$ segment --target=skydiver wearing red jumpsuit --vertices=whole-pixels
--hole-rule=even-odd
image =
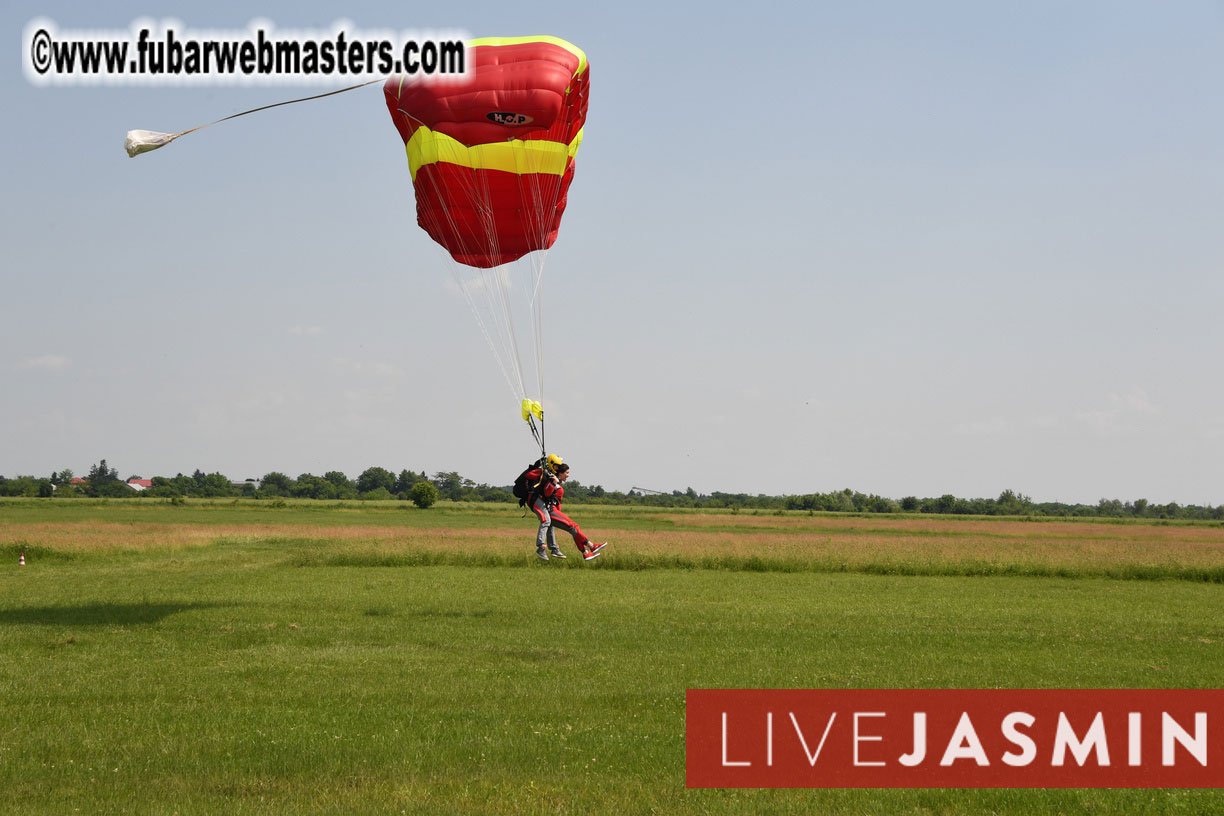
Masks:
[[[540,468],[529,471],[527,477],[529,484],[538,485],[532,492],[531,508],[541,522],[537,537],[537,556],[542,560],[547,560],[550,555],[554,558],[565,558],[555,541],[554,528],[558,528],[571,535],[584,560],[588,561],[598,557],[606,542],[596,545],[583,533],[577,523],[559,509],[564,495],[563,483],[570,477],[569,465],[563,463],[559,457],[549,456],[552,473],[546,473]]]

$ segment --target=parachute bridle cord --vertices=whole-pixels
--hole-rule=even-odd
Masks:
[[[258,112],[281,106],[318,99],[358,89],[376,83],[384,82],[385,77],[378,78],[340,89],[297,99],[288,100],[259,107],[224,117],[202,125],[177,133],[168,133],[140,130],[128,131],[125,143],[125,148],[130,158],[161,147],[183,136],[225,121]]]

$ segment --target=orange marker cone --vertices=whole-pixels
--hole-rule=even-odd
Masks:
[[[25,552],[21,552],[19,558],[19,566],[25,566],[26,564],[24,553]]]

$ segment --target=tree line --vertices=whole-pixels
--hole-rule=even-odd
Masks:
[[[121,479],[117,470],[102,460],[79,482],[71,470],[56,471],[49,477],[20,476],[11,479],[0,476],[0,496],[122,498],[244,498],[263,499],[290,498],[322,500],[401,500],[427,509],[439,500],[517,503],[510,487],[477,483],[454,472],[436,472],[430,477],[423,471],[401,470],[398,474],[381,467],[369,467],[354,479],[337,470],[318,476],[306,472],[293,479],[282,472],[269,472],[260,479],[235,482],[219,473],[205,473],[198,469],[189,476],[152,477],[150,487],[137,491],[126,483],[137,476]],[[1209,506],[1152,503],[1143,498],[1134,500],[1102,499],[1095,504],[1040,502],[1008,489],[995,498],[961,498],[948,494],[937,497],[893,499],[848,489],[826,493],[770,495],[716,492],[701,495],[691,488],[668,493],[607,491],[600,485],[587,486],[571,478],[566,484],[566,500],[581,503],[745,510],[831,512],[898,514],[903,513],[1025,516],[1142,518],[1153,519],[1224,520],[1224,505]]]

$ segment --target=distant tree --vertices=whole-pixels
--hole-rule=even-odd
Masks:
[[[105,480],[97,482],[90,481],[87,492],[91,497],[114,498],[121,498],[136,495],[136,491],[116,477],[111,480]]]
[[[30,476],[18,476],[13,479],[6,479],[0,482],[1,495],[16,497],[33,497],[38,495],[38,480]]]
[[[843,512],[855,511],[853,500],[853,491],[847,488],[837,493],[829,495],[828,510]]]
[[[332,499],[337,498],[338,493],[336,485],[331,481],[325,478],[321,478],[308,473],[303,473],[297,479],[293,491],[293,495],[298,497],[316,499]]]
[[[901,499],[900,506],[903,511],[908,512],[914,512],[918,510],[920,506],[919,500],[914,496],[908,496]]]
[[[235,487],[229,478],[220,473],[204,474],[197,470],[192,480],[195,484],[195,489],[193,495],[212,498],[236,496],[241,490]]]
[[[1018,494],[1010,489],[1006,489],[1000,495],[996,501],[995,513],[1003,515],[1020,515],[1031,511],[1031,500],[1022,494]]]
[[[358,498],[358,493],[354,481],[350,480],[343,472],[337,471],[330,471],[324,474],[323,479],[335,487],[335,492],[334,497],[338,499],[353,499]]]
[[[156,476],[152,478],[152,486],[142,492],[142,497],[153,498],[174,498],[183,496],[184,492],[176,483],[174,479]]]
[[[358,477],[356,485],[357,491],[363,495],[380,487],[390,493],[395,486],[396,478],[390,471],[380,467],[372,467],[367,469]]]
[[[583,501],[589,497],[590,493],[586,486],[576,479],[569,479],[565,484],[565,492],[564,496],[566,501]]]
[[[122,497],[132,495],[135,491],[119,479],[117,469],[109,468],[105,458],[91,468],[87,479],[88,483],[87,494],[94,497]]]
[[[392,490],[396,495],[407,498],[413,485],[420,480],[415,473],[406,469],[401,471],[394,484]]]
[[[956,507],[957,499],[953,494],[944,494],[934,501],[934,508],[933,512],[946,514],[954,512]]]
[[[461,500],[463,478],[456,472],[436,472],[432,481],[438,490],[440,498],[441,496],[453,501]]]
[[[260,495],[275,497],[282,496],[288,496],[292,495],[293,484],[289,477],[282,473],[278,472],[271,472],[264,475],[261,481]]]
[[[410,498],[416,506],[422,509],[426,509],[432,506],[438,500],[439,492],[435,485],[428,481],[423,480],[414,484],[410,491]]]
[[[864,506],[868,512],[879,513],[894,513],[900,511],[900,505],[896,501],[873,494],[868,496]]]
[[[183,496],[194,495],[196,490],[196,483],[194,479],[181,473],[180,473],[168,480],[175,492],[177,496]]]
[[[485,502],[501,502],[512,503],[517,501],[509,489],[498,487],[494,487],[482,484],[476,490],[478,500]],[[566,497],[568,500],[568,491]]]
[[[368,501],[381,501],[390,500],[395,498],[385,487],[381,486],[360,494],[360,499]]]
[[[108,467],[106,460],[102,459],[99,463],[91,467],[87,480],[92,484],[113,481],[119,481],[118,471]]]
[[[353,483],[343,472],[337,471],[328,471],[322,477],[337,488],[338,493],[347,490],[352,490],[356,488]]]

